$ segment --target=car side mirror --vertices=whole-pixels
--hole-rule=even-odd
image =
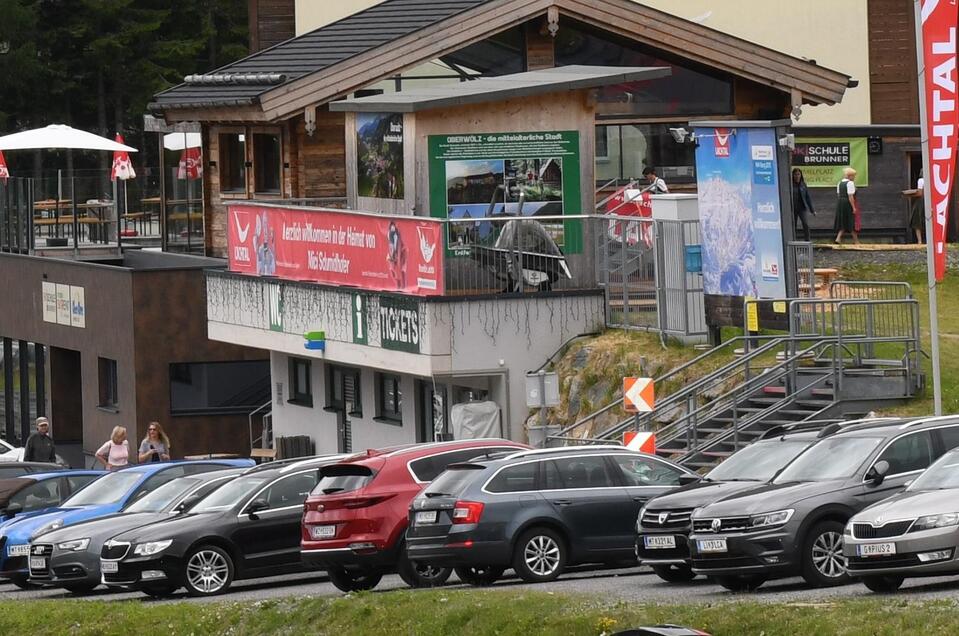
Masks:
[[[269,504],[265,499],[259,498],[254,500],[247,506],[246,512],[252,520],[257,518],[257,513],[269,509]]]
[[[889,463],[885,460],[879,460],[866,474],[866,480],[874,485],[878,486],[882,483],[890,468]]]
[[[690,484],[697,483],[701,481],[702,477],[697,475],[690,475],[684,474],[680,475],[678,481],[680,486],[685,486]]]
[[[913,480],[908,480],[903,484],[903,488],[907,488],[915,481]]]
[[[184,499],[175,507],[174,511],[180,513],[178,512],[183,512],[194,506],[202,497],[198,495],[190,495]]]

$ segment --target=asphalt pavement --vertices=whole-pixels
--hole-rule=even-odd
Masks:
[[[573,569],[556,581],[544,584],[525,584],[508,572],[507,576],[489,589],[509,591],[528,590],[550,593],[591,596],[607,602],[688,603],[719,603],[745,600],[774,603],[817,603],[849,598],[866,598],[875,596],[859,583],[832,588],[810,589],[798,578],[769,581],[754,593],[734,594],[701,577],[687,584],[670,584],[661,580],[647,568],[634,568],[620,569]],[[343,596],[322,573],[302,574],[235,582],[228,594],[204,599],[191,598],[182,590],[167,600],[157,601],[138,593],[114,593],[102,587],[90,594],[76,596],[59,589],[38,589],[22,590],[9,583],[0,583],[0,600],[62,599],[125,600],[137,599],[145,603],[230,601],[251,601],[292,597],[332,597]],[[897,594],[886,597],[912,601],[939,599],[954,600],[959,592],[959,576],[908,580]],[[385,576],[375,592],[380,593],[407,588],[397,575]],[[459,582],[454,573],[445,589],[472,589]]]

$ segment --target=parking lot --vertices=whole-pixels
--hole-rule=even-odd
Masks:
[[[513,591],[528,589],[546,593],[588,595],[610,602],[621,601],[629,603],[696,603],[713,604],[747,599],[760,602],[781,603],[815,603],[847,598],[869,598],[875,596],[858,583],[832,588],[809,589],[799,578],[770,581],[752,594],[732,594],[703,578],[684,584],[670,584],[662,581],[646,568],[600,569],[573,568],[569,573],[554,582],[534,585],[524,584],[510,572],[500,582],[488,589]],[[252,601],[290,597],[337,597],[344,596],[320,572],[237,582],[228,594],[206,598],[194,598],[181,591],[166,600],[155,601],[139,593],[112,593],[102,587],[88,595],[75,596],[58,589],[42,589],[22,590],[8,583],[0,584],[0,600],[12,601],[42,599],[140,600],[145,603],[239,601]],[[912,601],[954,599],[959,591],[959,578],[938,577],[907,580],[899,592],[888,597]],[[409,589],[396,575],[386,576],[372,593],[377,594]],[[446,588],[453,589],[473,589],[459,583],[454,574]]]

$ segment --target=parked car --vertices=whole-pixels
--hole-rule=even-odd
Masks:
[[[901,493],[869,507],[852,517],[845,529],[844,548],[848,572],[873,592],[893,592],[901,586],[905,578],[959,574],[959,562],[955,559],[959,548],[959,449],[954,449],[942,456]]]
[[[314,567],[326,569],[333,584],[343,592],[374,588],[385,572],[395,570],[408,585],[415,587],[440,585],[448,579],[452,570],[420,565],[406,557],[405,541],[410,503],[417,494],[451,464],[471,460],[481,455],[529,449],[526,445],[501,439],[474,440],[433,443],[365,451],[321,470],[322,479],[306,501],[302,527],[301,554],[304,562]]]
[[[163,484],[181,476],[228,468],[253,466],[252,460],[213,459],[139,464],[110,473],[95,481],[63,502],[60,507],[54,508],[41,514],[20,519],[14,519],[0,527],[0,577],[7,578],[20,587],[27,587],[29,543],[31,539],[46,532],[86,520],[105,516],[119,511]]]
[[[115,535],[184,513],[210,493],[246,471],[242,468],[210,471],[177,478],[162,485],[126,507],[123,511],[100,518],[82,522],[43,534],[31,542],[28,562],[30,583],[48,586],[62,587],[73,593],[84,593],[94,590],[101,582],[100,557],[103,543]]]
[[[0,462],[0,479],[5,479],[35,473],[46,473],[56,471],[65,470],[67,467],[56,464],[37,462],[6,461],[8,462]]]
[[[3,523],[15,518],[21,519],[28,515],[35,515],[58,505],[96,479],[104,475],[106,471],[92,470],[58,470],[53,472],[41,473],[30,473],[17,477],[0,479],[0,517]]]
[[[503,458],[454,464],[415,498],[410,508],[407,553],[412,561],[443,567],[454,567],[461,580],[474,585],[491,585],[509,566],[526,582],[541,582],[556,579],[570,564],[634,561],[635,527],[638,510],[648,500],[678,487],[683,477],[696,480],[699,476],[662,458],[628,450],[621,446],[581,446],[518,452]]]
[[[214,491],[183,514],[118,534],[102,545],[100,566],[104,582],[108,587],[139,590],[151,596],[167,596],[183,586],[191,596],[210,596],[226,592],[235,580],[257,578],[305,571],[299,556],[300,524],[304,501],[319,479],[318,468],[345,457],[339,454],[305,459],[275,466],[268,463],[250,470]]]
[[[843,531],[849,519],[865,507],[893,495],[943,453],[959,444],[959,416],[917,419],[828,426],[817,443],[788,465],[774,480],[762,487],[697,509],[692,515],[693,531],[690,540],[693,572],[710,576],[727,589],[740,591],[756,588],[768,579],[800,575],[812,586],[840,585],[849,581],[843,558]]]
[[[11,463],[22,463],[25,449],[22,447],[16,447],[12,445],[4,440],[0,439],[0,464],[4,465]],[[69,465],[58,453],[55,457],[57,465],[61,467],[69,467]]]
[[[735,496],[757,488],[773,478],[789,463],[817,441],[822,422],[815,422],[773,429],[762,439],[738,451],[706,474],[703,479],[665,495],[657,497],[643,507],[637,520],[636,553],[642,564],[650,566],[661,579],[671,582],[691,581],[696,575],[692,571],[688,541],[691,528],[691,516],[694,509]]]

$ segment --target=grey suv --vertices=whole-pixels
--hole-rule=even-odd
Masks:
[[[959,573],[959,562],[956,558],[959,547],[959,448],[946,453],[915,480],[903,492],[870,507],[855,515],[845,527],[844,550],[849,574],[860,579],[873,592],[892,592],[899,588],[906,577],[938,576]],[[942,431],[943,436],[959,437],[959,431]]]
[[[472,585],[489,585],[511,566],[522,579],[531,582],[551,581],[560,575],[568,564],[633,561],[634,527],[638,510],[647,500],[679,486],[681,477],[697,478],[693,473],[661,458],[632,451],[620,446],[589,446],[523,451],[500,458],[452,465],[411,502],[406,548],[409,558],[418,563],[455,568],[460,579]]]
[[[959,443],[959,416],[907,420],[898,420],[826,427],[822,439],[791,463],[768,485],[695,510],[692,517],[693,529],[690,541],[693,572],[714,577],[720,585],[735,591],[754,589],[768,579],[800,575],[812,586],[840,585],[849,581],[843,555],[843,532],[849,519],[864,508],[894,494],[942,454]]]

